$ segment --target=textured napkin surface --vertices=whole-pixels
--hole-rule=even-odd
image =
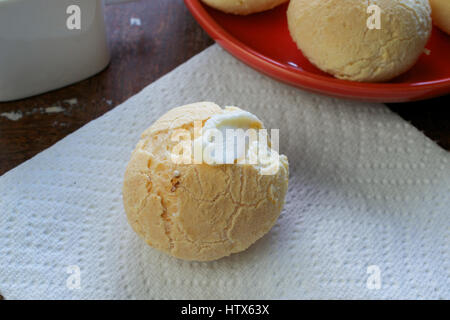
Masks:
[[[146,88],[142,92],[30,160],[0,177],[0,291],[7,299],[20,298],[89,298],[243,299],[358,298],[450,298],[449,252],[450,236],[450,155],[382,105],[348,101],[311,94],[274,81],[241,64],[217,46],[213,46]],[[246,251],[214,262],[204,263],[176,260],[149,247],[130,229],[123,209],[121,192],[124,169],[141,132],[171,107],[204,100],[216,102],[220,105],[237,105],[258,115],[268,128],[280,128],[280,150],[290,158],[290,183],[286,205],[275,227],[264,237]],[[78,266],[81,272],[78,290],[69,285],[68,266]],[[380,289],[370,289],[366,282],[373,274],[370,265],[380,271]]]

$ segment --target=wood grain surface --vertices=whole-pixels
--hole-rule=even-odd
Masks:
[[[192,17],[181,0],[140,0],[132,3],[107,6],[105,10],[112,60],[108,68],[96,76],[65,88],[34,97],[14,102],[0,103],[0,114],[21,114],[21,118],[15,121],[0,115],[0,175],[32,157],[90,121],[98,117],[138,92],[143,88],[214,43]],[[418,128],[444,148],[450,151],[450,95],[442,98],[414,103],[390,104],[390,108]]]

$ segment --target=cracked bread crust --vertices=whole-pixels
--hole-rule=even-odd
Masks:
[[[368,82],[379,82],[389,80],[409,70],[416,62],[422,53],[431,33],[431,11],[428,0],[345,0],[337,1],[329,0],[291,0],[287,13],[289,30],[298,47],[309,60],[320,69],[341,79]],[[368,29],[366,20],[371,16],[367,12],[368,6],[373,4],[379,6],[381,10],[381,29]]]
[[[288,164],[286,156],[280,156],[281,166],[276,175],[261,175],[258,170],[251,165],[222,165],[192,164],[186,165],[173,163],[170,158],[170,151],[176,143],[171,141],[173,130],[179,128],[189,129],[193,138],[193,121],[205,121],[213,115],[222,113],[223,109],[213,103],[198,103],[173,109],[167,113],[144,132],[132,156],[125,173],[123,192],[124,205],[130,225],[149,245],[162,251],[181,259],[203,261],[214,260],[244,250],[269,231],[275,223],[283,207],[288,185]]]
[[[206,4],[216,9],[229,13],[240,15],[246,15],[250,14],[264,11],[269,10],[279,5],[288,1],[289,0],[201,0]]]

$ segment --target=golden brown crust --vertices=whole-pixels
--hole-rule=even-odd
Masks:
[[[200,121],[205,120],[209,118],[215,114],[219,114],[223,112],[221,108],[216,104],[209,102],[200,102],[177,107],[172,109],[165,114],[154,123],[151,127],[144,131],[143,136],[154,134],[158,132],[173,129],[180,128],[187,124],[191,124],[195,121]]]
[[[232,253],[244,250],[270,230],[275,223],[283,206],[288,184],[288,165],[286,156],[280,156],[282,165],[276,175],[261,175],[253,165],[225,165],[211,166],[204,164],[196,164],[182,165],[173,163],[170,158],[169,151],[173,143],[170,141],[171,133],[178,125],[193,131],[193,120],[206,120],[205,115],[221,114],[222,109],[216,105],[201,103],[182,107],[171,110],[146,131],[133,153],[125,173],[123,192],[124,205],[130,225],[150,245],[160,250],[182,259],[204,261],[218,259]],[[178,119],[170,125],[170,118]]]

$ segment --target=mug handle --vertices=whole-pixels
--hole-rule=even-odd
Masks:
[[[105,4],[107,5],[111,4],[115,4],[128,2],[137,1],[135,0],[105,0]]]

